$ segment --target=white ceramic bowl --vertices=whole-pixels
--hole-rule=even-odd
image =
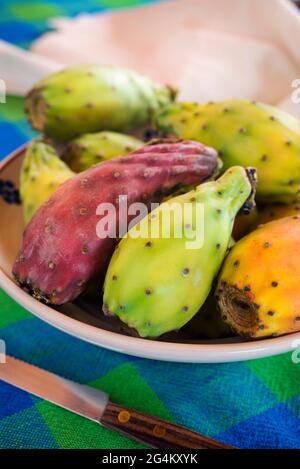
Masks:
[[[9,181],[8,190],[11,194],[5,199],[0,193],[0,286],[13,298],[26,309],[44,321],[57,328],[76,337],[99,346],[131,355],[154,359],[183,362],[207,363],[212,362],[228,362],[244,360],[274,355],[296,349],[298,340],[300,346],[300,333],[295,333],[281,337],[255,341],[246,341],[237,337],[220,340],[209,340],[196,342],[180,333],[169,334],[164,340],[150,340],[128,336],[121,329],[119,323],[115,323],[100,314],[100,305],[95,306],[84,300],[74,303],[69,303],[61,307],[55,308],[47,306],[34,299],[15,284],[12,278],[11,271],[12,265],[20,245],[24,225],[22,217],[22,208],[13,192],[19,187],[19,174],[25,147],[21,147],[0,163],[0,182]]]

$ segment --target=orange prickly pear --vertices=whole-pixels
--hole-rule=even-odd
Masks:
[[[226,259],[220,274],[216,291],[216,296],[223,320],[238,334],[252,338],[258,338],[278,335],[300,330],[300,292],[299,288],[300,268],[300,216],[295,215],[290,217],[284,218],[262,225],[237,243],[232,249]]]

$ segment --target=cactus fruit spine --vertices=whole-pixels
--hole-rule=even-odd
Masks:
[[[299,289],[300,267],[299,259],[300,255],[300,216],[295,215],[265,224],[242,239],[233,247],[225,261],[219,278],[216,295],[223,320],[230,325],[234,332],[249,338],[258,338],[278,335],[300,330],[300,296]]]
[[[21,170],[20,183],[20,193],[23,205],[24,219],[27,224],[39,207],[43,204],[62,183],[71,178],[74,174],[69,168],[58,156],[55,151],[50,145],[38,140],[34,140],[29,145],[27,149]]]
[[[66,147],[63,153],[63,158],[72,170],[76,172],[81,172],[102,161],[110,159],[120,155],[124,155],[144,146],[144,142],[128,135],[112,132],[104,131],[89,134],[85,134],[71,141]]]
[[[158,113],[155,120],[156,126],[164,134],[172,133],[182,138],[197,140],[217,148],[224,163],[224,170],[233,165],[253,166],[257,168],[258,175],[257,198],[258,202],[275,202],[290,203],[300,198],[300,125],[298,120],[286,113],[271,106],[244,100],[228,100],[228,101],[204,104],[184,103],[175,103]]]
[[[117,316],[130,327],[134,329],[143,337],[157,337],[166,332],[180,328],[193,317],[205,301],[231,241],[231,233],[235,215],[251,194],[252,188],[249,178],[256,171],[247,171],[241,167],[232,167],[219,180],[202,184],[192,191],[169,200],[163,203],[129,231],[127,236],[122,239],[113,256],[106,275],[104,290],[104,302],[103,311],[108,314]],[[203,245],[191,250],[186,244],[193,231],[199,234],[203,228]],[[164,216],[173,205],[174,217],[170,216],[170,237],[163,237],[162,233],[166,226]],[[204,204],[204,218],[200,220],[195,216],[197,204]],[[179,217],[184,204],[188,204],[192,210],[185,218]],[[153,226],[155,236],[149,235],[149,226]],[[178,229],[183,236],[174,236]],[[132,237],[137,230],[139,237]],[[182,230],[184,224],[186,230]]]
[[[132,71],[118,68],[100,65],[83,65],[75,67],[71,67],[49,76],[39,81],[29,93],[26,99],[25,109],[28,113],[29,120],[33,128],[44,133],[57,140],[67,140],[81,134],[103,130],[128,131],[144,125],[148,122],[153,112],[172,101],[175,97],[175,91],[168,87],[156,84],[149,79]]]
[[[23,244],[13,267],[13,273],[16,280],[21,286],[29,291],[38,299],[55,304],[62,304],[75,298],[84,291],[88,282],[95,277],[104,273],[117,241],[113,233],[98,237],[96,228],[102,218],[96,213],[100,203],[109,203],[115,208],[116,214],[110,212],[109,228],[113,229],[115,224],[117,237],[119,223],[123,225],[129,212],[119,211],[120,196],[128,196],[128,207],[135,202],[143,202],[147,204],[153,201],[160,201],[166,193],[170,193],[180,185],[197,184],[210,177],[217,165],[217,152],[196,142],[187,142],[175,143],[158,143],[144,147],[130,154],[103,162],[65,182],[38,211],[27,226],[23,238]],[[132,214],[127,220],[133,219]]]

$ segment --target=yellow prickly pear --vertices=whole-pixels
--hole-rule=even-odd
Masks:
[[[232,167],[217,181],[204,183],[192,191],[166,201],[135,225],[121,241],[111,260],[106,277],[104,289],[104,302],[103,311],[108,314],[117,316],[130,327],[135,329],[141,337],[157,337],[166,332],[180,328],[194,316],[206,299],[231,241],[231,233],[235,215],[251,195],[253,190],[252,183],[255,176],[255,170],[246,170],[241,167]],[[204,212],[198,216],[202,207]],[[252,202],[247,202],[248,209]]]
[[[157,114],[155,120],[155,127],[164,134],[174,134],[180,137],[200,141],[217,149],[224,163],[224,170],[233,165],[253,166],[257,168],[258,177],[257,198],[259,202],[273,202],[290,203],[300,198],[300,123],[297,119],[286,113],[271,106],[244,100],[233,99],[228,101],[204,104],[186,103],[174,103]]]
[[[20,182],[20,193],[23,205],[24,219],[27,224],[39,207],[50,197],[61,184],[74,175],[67,165],[59,158],[55,151],[50,145],[38,140],[34,140],[29,145],[26,152],[21,171]]]
[[[81,65],[71,67],[49,76],[36,83],[26,98],[25,109],[32,127],[55,139],[64,141],[82,134],[104,130],[125,131],[135,129],[148,123],[154,111],[174,100],[176,92],[169,87],[157,84],[149,79],[130,70],[101,65]]]
[[[300,330],[300,292],[299,288],[300,268],[300,216],[295,215],[290,217],[280,219],[261,226],[238,242],[232,249],[225,261],[219,277],[216,296],[223,320],[238,334],[252,338],[258,338],[278,335]]]
[[[71,141],[66,147],[63,153],[63,158],[72,170],[76,172],[81,172],[102,161],[110,159],[114,157],[127,154],[145,145],[142,141],[131,136],[114,132],[103,131],[89,134],[85,134]]]

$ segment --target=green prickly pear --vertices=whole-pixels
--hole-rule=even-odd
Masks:
[[[66,147],[63,153],[63,158],[72,170],[76,172],[81,172],[102,161],[110,159],[117,156],[124,155],[144,146],[144,142],[131,136],[115,132],[104,131],[93,133],[85,134],[71,141]]]
[[[104,302],[103,311],[108,314],[116,315],[130,327],[134,328],[143,337],[157,337],[166,332],[180,328],[194,316],[206,299],[231,241],[231,233],[235,216],[252,192],[252,183],[256,170],[247,170],[241,167],[232,167],[219,180],[202,184],[192,191],[168,200],[163,203],[129,231],[126,237],[122,239],[113,256],[107,272],[104,288]],[[180,216],[186,206],[188,207],[186,216]],[[203,218],[197,211],[204,207]],[[168,216],[173,209],[173,216]]]
[[[33,128],[44,133],[57,140],[67,140],[81,134],[103,130],[128,131],[144,125],[149,122],[153,112],[174,100],[176,93],[169,87],[157,84],[147,78],[129,70],[101,65],[82,65],[75,67],[71,67],[47,77],[36,84],[26,98],[25,109],[28,114],[29,120]]]
[[[50,145],[38,140],[33,140],[27,148],[21,171],[20,182],[20,193],[23,205],[24,217],[26,224],[30,220],[39,207],[50,197],[61,184],[74,175],[74,174],[63,161],[59,158],[54,149]]]
[[[297,119],[286,113],[269,105],[243,100],[233,100],[205,104],[183,103],[176,103],[171,105],[157,114],[155,120],[155,124],[158,130],[166,134],[170,133],[181,137],[200,141],[217,149],[224,163],[224,170],[233,165],[253,166],[257,168],[258,175],[257,200],[261,202],[278,202],[289,203],[300,199],[300,123]]]

